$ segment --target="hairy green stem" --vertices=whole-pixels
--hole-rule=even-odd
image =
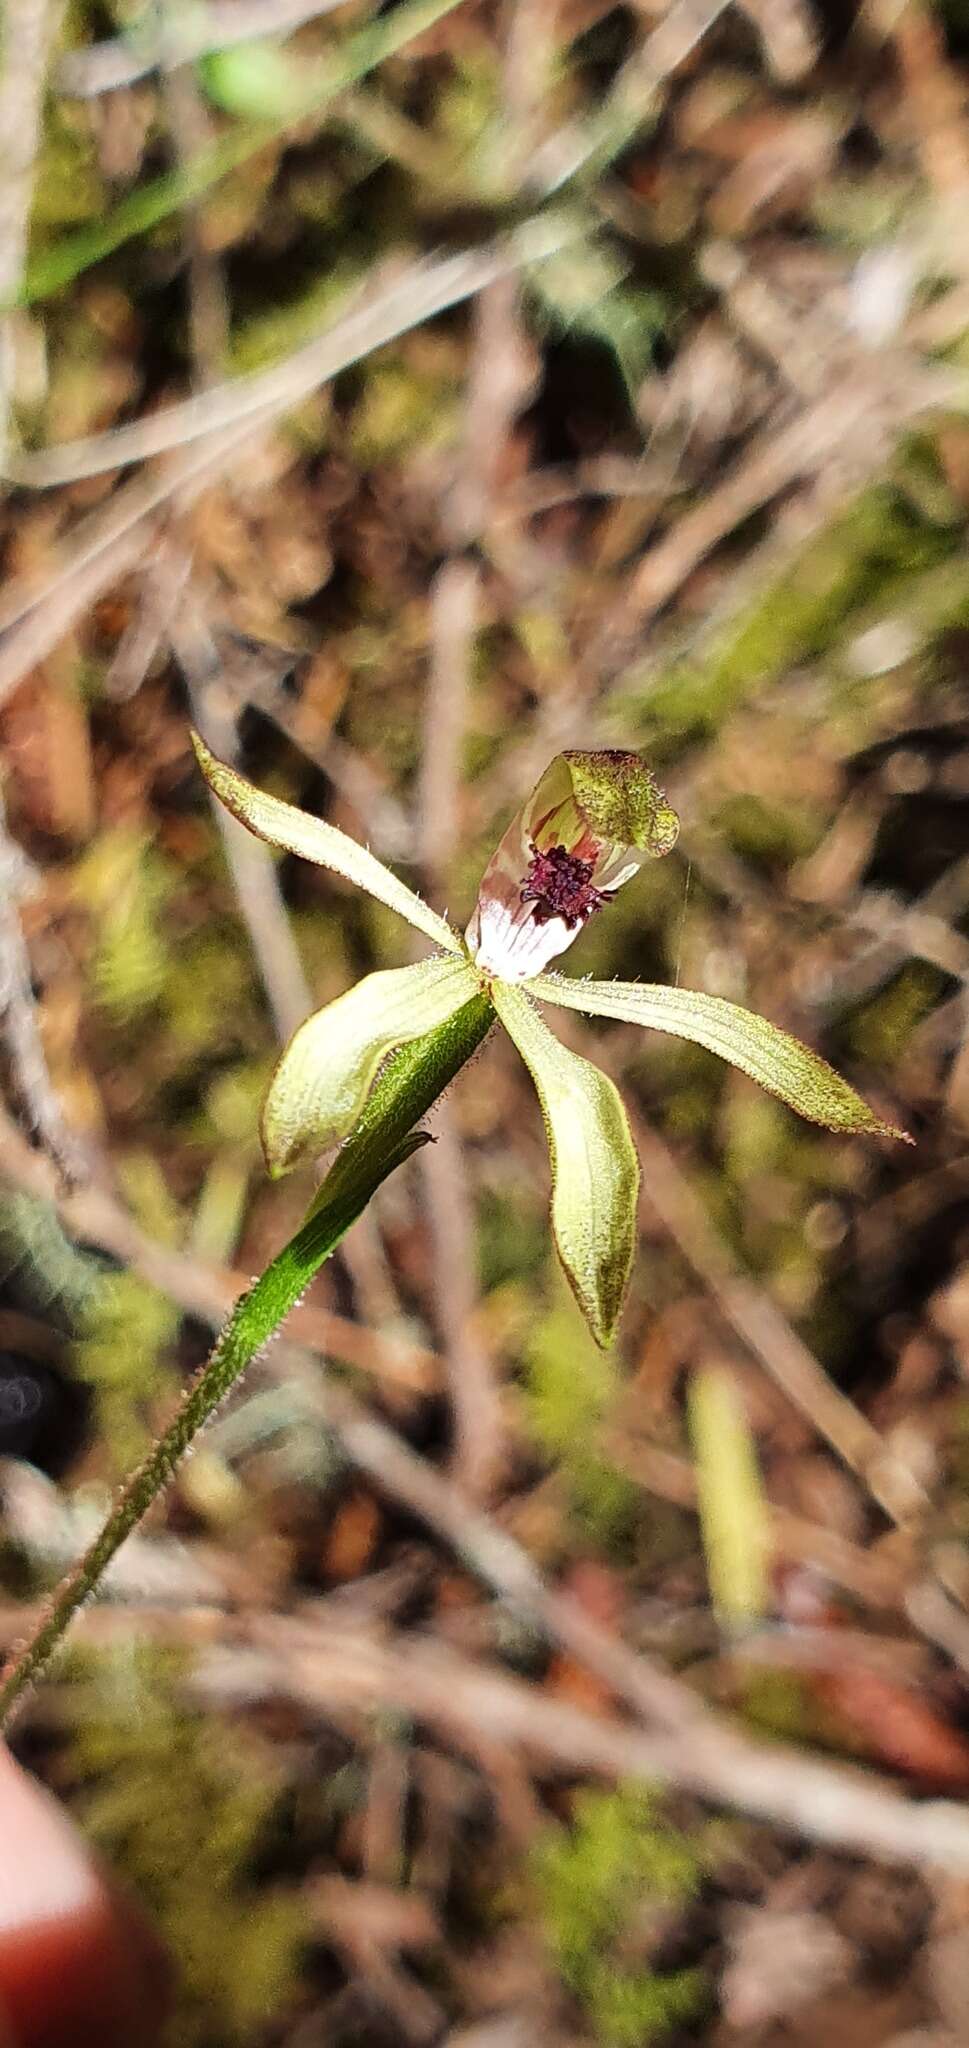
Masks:
[[[93,1594],[112,1558],[162,1490],[200,1429],[301,1297],[309,1283],[387,1175],[428,1138],[413,1129],[485,1037],[495,1014],[483,994],[462,1007],[445,1024],[399,1051],[384,1070],[355,1129],[324,1180],[301,1228],[235,1305],[207,1361],[187,1391],[172,1422],[124,1484],[113,1511],[85,1553],[61,1581],[33,1636],[15,1655],[0,1678],[0,1726],[5,1722],[16,1701],[46,1665],[77,1609]]]

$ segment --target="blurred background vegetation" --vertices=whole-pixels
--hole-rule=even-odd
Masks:
[[[964,2041],[964,2011],[941,1964],[953,1890],[674,1793],[593,1779],[543,1746],[556,1703],[623,1726],[615,1690],[488,1585],[487,1540],[510,1536],[578,1609],[751,1726],[920,1792],[966,1790],[969,1413],[969,701],[969,242],[969,10],[957,0],[395,0],[208,0],[201,6],[5,0],[0,125],[4,591],[0,595],[5,1116],[0,1128],[1,1621],[8,1644],[160,1422],[234,1296],[298,1224],[312,1180],[267,1184],[257,1145],[258,1105],[282,1036],[359,974],[409,957],[396,920],[315,868],[274,861],[212,814],[189,751],[189,723],[260,782],[354,832],[463,924],[491,845],[549,758],[565,743],[643,747],[683,817],[681,841],[579,939],[575,971],[683,982],[749,1004],[816,1045],[919,1141],[912,1153],[814,1132],[696,1047],[556,1018],[623,1081],[644,1159],[643,1229],[620,1346],[606,1359],[593,1349],[554,1269],[539,1113],[510,1044],[489,1044],[432,1119],[436,1143],[389,1182],[275,1348],[210,1432],[21,1727],[19,1744],[160,1916],[178,1963],[177,2044],[418,2044],[891,2041],[918,2024]],[[726,1374],[754,1459],[719,1512],[769,1552],[765,1605],[738,1634],[710,1595],[686,1392],[711,1367]],[[444,1649],[483,1674],[480,1712],[429,1703],[360,1676],[368,1643],[417,1660]],[[514,1673],[536,1717],[529,1741],[491,1733],[486,1678]],[[320,1697],[300,1693],[284,1624],[319,1635]],[[463,1556],[433,1484],[451,1476],[479,1536]]]

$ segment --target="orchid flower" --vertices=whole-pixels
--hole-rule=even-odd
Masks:
[[[680,823],[641,756],[620,750],[569,750],[557,755],[505,833],[485,871],[473,916],[463,937],[361,845],[335,827],[262,791],[215,757],[194,737],[201,772],[222,804],[259,839],[336,872],[397,912],[437,948],[432,957],[399,969],[373,972],[304,1022],[287,1045],[272,1077],[263,1113],[262,1138],[269,1171],[275,1176],[337,1143],[353,1130],[384,1060],[403,1046],[434,1031],[484,992],[531,1074],[544,1118],[551,1161],[553,1231],[565,1274],[598,1343],[610,1344],[619,1320],[635,1244],[639,1167],[621,1097],[610,1079],[551,1034],[538,1005],[549,1005],[651,1027],[697,1043],[732,1063],[803,1116],[834,1131],[904,1138],[908,1135],[887,1123],[817,1054],[761,1017],[718,997],[666,985],[581,980],[543,972],[646,861],[671,851]]]

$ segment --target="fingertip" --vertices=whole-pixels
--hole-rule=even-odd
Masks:
[[[0,2048],[149,2048],[157,2040],[165,2006],[166,1969],[161,1947],[136,1909],[116,1891],[54,1800],[0,1748]]]

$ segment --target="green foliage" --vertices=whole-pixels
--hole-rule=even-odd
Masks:
[[[20,299],[29,303],[62,288],[129,241],[170,223],[185,208],[196,204],[232,172],[248,164],[273,142],[282,147],[288,130],[300,119],[323,119],[341,90],[361,79],[449,12],[457,0],[405,0],[391,15],[344,37],[332,63],[312,67],[297,103],[265,120],[238,122],[213,143],[195,154],[190,162],[136,187],[119,205],[99,219],[87,220],[81,230],[35,252],[28,264]],[[278,96],[278,74],[273,87]]]
[[[78,109],[62,102],[52,106],[35,172],[31,219],[33,232],[41,239],[51,229],[76,227],[99,217],[104,205],[104,186],[97,170],[95,149],[90,123]]]
[[[958,547],[957,537],[917,518],[908,504],[886,485],[868,489],[842,518],[832,523],[783,576],[757,591],[748,605],[715,638],[703,663],[691,659],[674,662],[642,699],[641,737],[660,751],[679,730],[715,731],[732,708],[792,668],[835,648],[862,609],[878,600],[883,611],[896,594],[908,589],[911,578],[937,564]]]
[[[907,963],[885,988],[856,1014],[851,1023],[850,1042],[860,1055],[874,1065],[889,1067],[898,1056],[916,1027],[938,1002],[945,983],[942,973],[926,963],[911,960]]]
[[[189,938],[172,961],[164,992],[166,1020],[180,1064],[194,1055],[222,1052],[237,1038],[245,1036],[247,1026],[255,1023],[260,998],[243,932],[227,927],[223,932],[204,930]]]
[[[179,1699],[173,1661],[154,1650],[124,1656],[77,1721],[70,1762],[82,1785],[77,1810],[88,1835],[133,1885],[155,1915],[178,1966],[177,2009],[170,2037],[173,2048],[201,2048],[216,2041],[228,2048],[263,2040],[266,2022],[279,2014],[297,1985],[304,1930],[301,1903],[292,1891],[268,1886],[256,1868],[272,1845],[276,1789],[257,1747],[241,1733],[190,1712]]]
[[[727,843],[754,865],[768,867],[780,864],[786,865],[810,853],[816,845],[824,823],[817,810],[797,801],[769,802],[759,795],[746,792],[728,797],[720,804],[712,821]]]
[[[361,269],[345,251],[320,274],[289,298],[280,297],[268,308],[261,307],[241,319],[232,337],[229,356],[231,369],[241,374],[256,372],[305,344],[328,323],[336,321],[350,305],[361,284]],[[313,192],[319,210],[321,197],[318,180]]]
[[[162,912],[172,893],[173,879],[169,866],[143,835],[123,827],[102,833],[75,870],[74,887],[78,900],[89,910],[95,925],[95,944],[90,972],[96,999],[118,1021],[139,1017],[158,1000],[165,988],[171,961],[161,924]]]
[[[81,1333],[73,1349],[75,1371],[93,1390],[97,1431],[116,1471],[123,1471],[146,1448],[151,1403],[171,1383],[164,1367],[180,1326],[180,1313],[167,1298],[130,1271],[107,1275],[86,1308]]]
[[[598,2040],[615,2048],[647,2048],[647,2044],[662,2037],[673,2028],[694,2018],[708,2000],[703,1976],[696,1968],[662,1973],[617,1970],[611,1964],[599,1962],[591,1966],[583,2000],[593,2020]]]
[[[206,93],[216,106],[235,116],[260,121],[285,123],[298,117],[305,100],[305,67],[279,43],[270,39],[261,39],[210,53],[199,64],[198,75]]]
[[[652,364],[655,341],[669,323],[669,304],[659,292],[628,283],[626,267],[615,252],[600,243],[590,243],[552,258],[536,269],[529,282],[537,317],[554,335],[572,334],[605,347],[614,358],[631,402],[635,397]]]
[[[598,1544],[621,1544],[633,1521],[638,1503],[635,1488],[597,1449],[596,1438],[616,1396],[616,1374],[611,1360],[597,1347],[581,1317],[566,1299],[537,1323],[525,1357],[528,1417],[542,1451],[557,1462],[567,1482],[575,1512]]]
[[[705,2000],[704,1980],[698,1971],[657,1972],[637,1967],[623,1959],[644,1912],[689,1901],[699,1889],[704,1864],[695,1843],[662,1819],[654,1796],[643,1787],[631,1787],[608,1792],[586,1791],[576,1797],[572,1829],[548,1834],[533,1852],[531,1869],[545,1935],[563,1981],[584,2006],[597,2041],[605,2048],[645,2048],[676,2024],[695,2016]]]
[[[18,1297],[48,1314],[58,1325],[72,1326],[88,1309],[99,1283],[99,1269],[94,1259],[79,1250],[63,1231],[53,1206],[25,1193],[11,1190],[0,1199],[0,1271],[4,1284],[14,1283]]]
[[[460,392],[456,364],[442,354],[439,361],[422,350],[419,359],[381,358],[366,365],[361,396],[354,410],[350,439],[354,459],[365,467],[399,457],[420,446],[422,450],[449,445],[456,438]]]

